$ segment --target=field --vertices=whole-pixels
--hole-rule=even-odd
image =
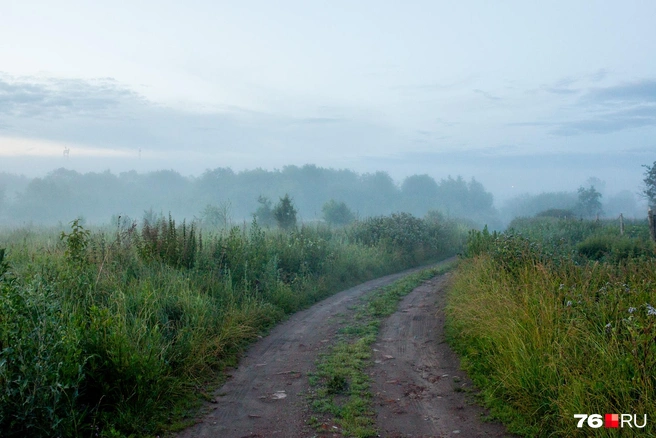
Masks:
[[[341,229],[305,225],[287,232],[262,229],[257,223],[229,229],[198,229],[195,224],[176,224],[172,218],[147,219],[140,225],[120,222],[104,229],[87,229],[76,220],[65,230],[24,228],[4,231],[0,239],[0,378],[0,428],[5,436],[145,436],[185,426],[179,421],[217,381],[218,370],[235,363],[242,348],[287,316],[351,284],[449,256],[462,248],[466,229],[435,214],[424,220],[404,214],[367,219]]]
[[[516,219],[505,233],[471,232],[465,261],[461,263],[450,292],[448,310],[448,331],[452,347],[462,355],[464,367],[482,391],[484,402],[492,409],[493,415],[508,424],[511,431],[527,436],[589,436],[593,431],[588,426],[577,429],[574,414],[637,414],[640,425],[645,414],[649,416],[647,429],[631,429],[641,436],[654,436],[653,418],[656,408],[656,262],[646,223],[630,222],[621,237],[617,221],[599,222],[546,218]],[[617,436],[617,430],[601,428],[593,436]]]
[[[180,430],[193,423],[193,413],[221,382],[223,369],[236,364],[243,349],[291,314],[345,288],[373,278],[461,253],[461,260],[451,281],[446,309],[448,342],[462,356],[462,364],[481,391],[481,400],[512,432],[525,436],[589,436],[590,428],[577,429],[574,414],[626,413],[651,416],[656,407],[656,258],[645,222],[627,222],[623,236],[616,221],[599,222],[549,218],[516,219],[506,232],[467,231],[466,227],[435,214],[419,219],[405,213],[362,220],[340,229],[319,224],[303,225],[286,231],[261,228],[257,222],[232,228],[204,228],[162,217],[144,219],[143,223],[119,222],[114,226],[88,229],[75,220],[65,230],[29,228],[6,230],[0,235],[0,361],[0,428],[5,436],[148,436]],[[345,416],[330,399],[313,400],[321,424],[338,424],[346,436],[376,436],[369,407]],[[314,379],[331,382],[332,368],[349,377],[352,372],[330,366],[330,354],[319,361]],[[369,361],[375,335],[367,334],[367,343],[358,344]],[[354,400],[371,400],[373,396],[364,386],[358,388]],[[601,429],[595,435],[614,436],[612,429]],[[335,354],[351,344],[334,344]],[[654,435],[652,425],[638,432]],[[361,376],[366,364],[355,364]]]

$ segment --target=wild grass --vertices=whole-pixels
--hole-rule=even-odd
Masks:
[[[319,226],[303,226],[289,232],[265,231],[256,224],[224,230],[200,230],[193,224],[177,224],[170,218],[162,218],[139,226],[129,223],[90,232],[77,221],[64,231],[25,228],[0,234],[0,247],[6,248],[0,261],[0,413],[1,436],[18,437],[98,436],[103,437],[150,436],[185,424],[185,416],[208,387],[215,386],[222,367],[236,362],[239,354],[248,343],[293,312],[310,305],[343,288],[374,277],[452,254],[460,249],[451,243],[458,240],[447,234],[454,226],[420,221],[423,236],[431,236],[430,247],[422,239],[399,250],[373,242],[366,244],[343,231],[335,231]],[[363,229],[366,236],[367,225],[354,224]]]
[[[482,391],[483,397],[496,416],[508,424],[511,431],[533,437],[605,436],[618,436],[614,429],[577,429],[574,414],[626,413],[653,416],[656,410],[656,309],[656,260],[652,243],[639,241],[639,251],[616,257],[610,250],[602,256],[590,258],[579,241],[624,242],[632,245],[631,237],[614,236],[601,224],[560,222],[565,231],[557,229],[558,223],[550,220],[547,234],[563,235],[566,240],[556,251],[552,241],[511,233],[496,235],[473,234],[468,259],[462,261],[450,291],[447,310],[449,343],[463,356],[463,364]],[[648,423],[647,429],[622,430],[623,434],[655,436],[654,427]],[[594,232],[568,236],[567,230],[579,231],[585,227],[594,228]],[[544,236],[541,230],[522,229],[535,236]]]

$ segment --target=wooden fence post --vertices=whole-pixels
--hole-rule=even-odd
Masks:
[[[650,207],[648,211],[649,227],[652,240],[656,242],[656,216],[651,208]]]

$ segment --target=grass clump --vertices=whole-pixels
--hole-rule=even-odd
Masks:
[[[495,236],[475,236],[480,251],[472,251],[469,258],[461,262],[449,294],[447,310],[449,343],[463,356],[463,366],[482,390],[483,397],[495,415],[506,423],[511,431],[533,437],[587,436],[592,429],[577,429],[574,414],[632,413],[652,415],[656,410],[656,342],[656,259],[650,242],[640,242],[640,252],[614,256],[613,249],[623,237],[610,237],[603,225],[575,225],[578,230],[588,226],[598,228],[580,243],[573,238],[557,247],[548,239],[527,238],[511,232]],[[609,253],[601,255],[580,249],[592,247],[593,242],[613,242]],[[617,436],[613,429],[597,429],[594,436]],[[648,424],[647,429],[634,429],[634,433],[654,436],[654,427]],[[563,220],[562,225],[566,230],[572,224]],[[541,230],[533,230],[532,235],[539,235]]]

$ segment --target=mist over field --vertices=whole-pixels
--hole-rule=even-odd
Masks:
[[[0,25],[0,39],[12,42],[0,47],[0,152],[0,190],[4,192],[4,223],[69,219],[80,214],[96,222],[122,212],[137,216],[150,209],[192,217],[208,204],[231,203],[234,220],[248,219],[260,194],[275,201],[289,191],[307,220],[319,219],[318,205],[340,197],[360,216],[410,207],[417,215],[431,209],[475,215],[474,221],[504,224],[515,214],[532,214],[543,208],[567,208],[578,189],[597,177],[605,215],[639,215],[645,206],[641,198],[643,166],[654,162],[656,147],[656,61],[644,54],[656,52],[655,6],[644,2],[598,3],[553,2],[549,4],[414,1],[406,4],[365,2],[217,4],[199,0],[180,6],[145,1],[125,8],[71,1],[55,5],[37,0],[4,5]],[[232,186],[193,190],[212,169],[228,169],[244,179],[261,169],[283,179],[306,166],[349,172],[357,180],[382,172],[388,174],[379,190],[391,196],[374,209],[356,195],[364,189],[355,187],[311,195],[303,190],[304,179],[243,190]],[[422,208],[401,203],[406,178],[425,174],[437,184],[450,178],[479,182],[492,197],[495,214],[475,212],[470,208],[435,204],[444,197],[427,199]],[[60,193],[43,194],[38,181],[56,187],[72,183],[59,206],[31,210],[25,205],[42,195],[53,202]],[[162,188],[148,185],[172,169],[186,200],[162,198]],[[94,201],[83,202],[86,180],[99,180]],[[66,182],[62,168],[85,175]],[[105,200],[103,194],[116,192],[119,186],[127,192]],[[92,26],[102,16],[104,26]],[[541,196],[544,206],[529,196]],[[131,177],[136,187],[124,186]],[[485,202],[478,210],[491,209]]]
[[[265,226],[276,225],[261,209],[270,209],[284,197],[289,194],[301,222],[331,222],[326,210],[330,203],[344,204],[353,220],[406,211],[420,218],[433,211],[447,218],[464,219],[474,228],[503,229],[512,218],[533,216],[549,210],[560,210],[559,215],[579,218],[600,217],[643,217],[645,210],[644,202],[634,193],[627,190],[616,192],[609,190],[605,181],[593,177],[565,191],[519,194],[500,203],[476,178],[466,180],[460,176],[450,176],[437,180],[427,174],[411,175],[397,183],[387,172],[364,173],[306,165],[301,167],[288,166],[272,171],[258,169],[236,172],[227,167],[204,171],[200,176],[184,176],[174,170],[162,170],[140,173],[133,170],[116,174],[109,171],[81,173],[61,167],[41,177],[31,178],[18,174],[0,173],[0,219],[5,226],[65,224],[79,217],[85,224],[117,224],[118,220],[139,222],[146,218],[171,216],[180,220],[196,221],[215,226],[230,226],[255,219]],[[598,204],[587,210],[582,204],[580,189],[593,191]]]

